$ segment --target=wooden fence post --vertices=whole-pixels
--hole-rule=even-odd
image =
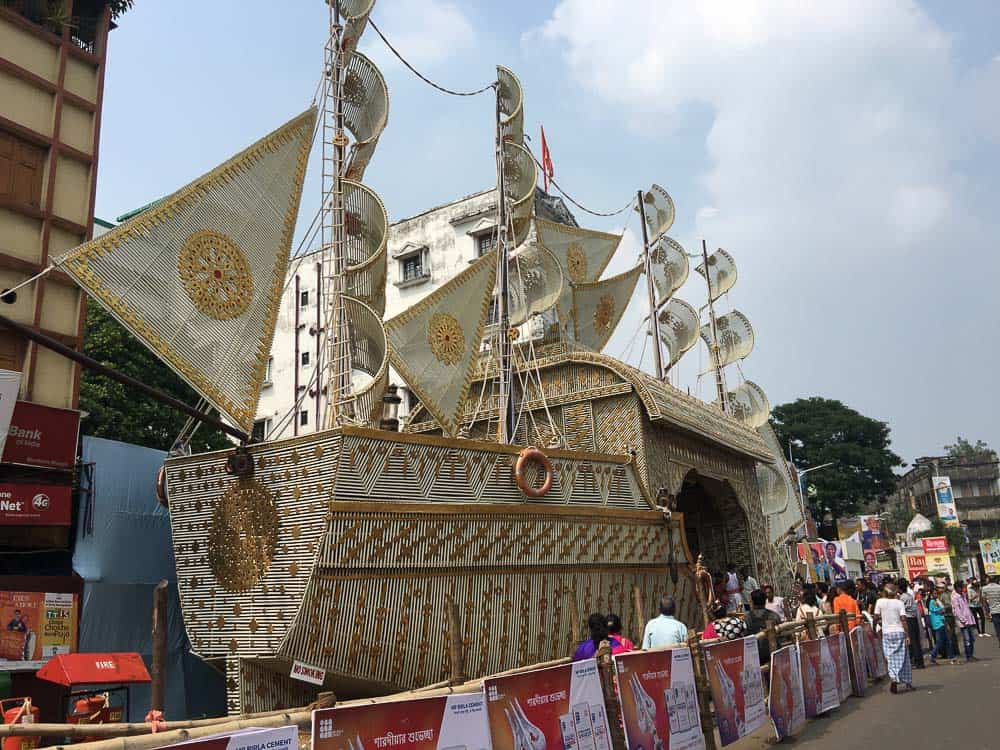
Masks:
[[[766,634],[770,653],[772,653],[778,649],[779,645],[778,632],[773,620],[768,620],[766,627]]]
[[[852,689],[855,695],[863,695],[866,685],[860,684],[860,677],[857,673],[856,666],[853,642],[851,635],[847,611],[842,609],[839,614],[838,618],[840,630],[844,634],[849,664],[849,672],[852,685]]]
[[[164,711],[165,698],[166,627],[167,591],[169,585],[166,580],[161,580],[155,587],[153,593],[152,616],[152,647],[150,711]]]
[[[633,587],[633,595],[634,613],[638,637],[634,642],[641,647],[641,641],[644,630],[646,614],[640,588],[637,585]]]
[[[806,630],[810,641],[811,640],[815,640],[819,638],[818,628],[814,617],[812,613],[806,613]]]
[[[616,693],[616,676],[610,643],[605,639],[600,645],[596,654],[600,679],[608,722],[608,727],[613,750],[626,750],[627,746],[624,733],[622,717]]]
[[[465,682],[467,678],[464,668],[464,648],[459,609],[457,604],[450,596],[445,605],[449,634],[449,645],[450,671],[449,684],[456,685]]]
[[[715,727],[711,704],[711,688],[704,660],[704,652],[695,629],[689,629],[688,646],[691,652],[699,707],[700,718],[706,750],[718,750],[715,735]]]

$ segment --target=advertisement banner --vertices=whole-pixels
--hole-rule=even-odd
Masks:
[[[75,464],[80,417],[80,411],[60,409],[24,401],[17,401],[14,410],[2,456],[2,462],[71,470]]]
[[[596,659],[588,659],[565,665],[484,680],[489,731],[493,750],[518,750],[562,747],[568,750],[611,750],[608,722]],[[447,746],[464,745],[471,750],[477,750],[480,746],[461,740]]]
[[[70,653],[76,650],[78,614],[78,599],[76,594],[31,592],[0,591],[0,671],[38,670],[53,655]]]
[[[0,482],[0,525],[68,526],[71,522],[71,496],[72,488],[68,485],[28,484]]]
[[[17,400],[21,379],[21,372],[8,370],[0,369],[0,456],[3,455],[7,437],[9,433],[14,409]]]
[[[830,636],[827,639],[836,673],[836,681],[838,689],[838,699],[842,704],[852,693],[849,658],[845,634],[841,632]]]
[[[723,747],[730,744],[762,727],[768,718],[765,704],[757,643],[754,635],[745,638],[706,646],[705,651],[705,660],[710,682],[711,692],[716,711],[716,721]]]
[[[904,555],[904,569],[907,578],[911,581],[919,577],[926,575],[928,569],[927,566],[926,556],[922,554],[908,553]]]
[[[979,541],[980,550],[985,570],[986,576],[1000,576],[1000,539],[984,539]]]
[[[866,621],[862,626],[865,642],[865,652],[867,673],[870,678],[877,678],[886,676],[888,673],[888,668],[887,663],[880,639],[878,638],[869,624]]]
[[[771,653],[770,666],[770,681],[768,703],[770,715],[778,742],[799,731],[806,723],[800,661],[796,644],[775,650]]]
[[[229,733],[209,736],[163,746],[164,749],[178,747],[190,750],[298,750],[298,729],[294,725],[285,727],[257,729],[249,728]]]
[[[622,713],[628,750],[649,750],[656,747],[665,750],[701,750],[706,746],[701,727],[691,652],[687,647],[660,651],[623,653],[614,657],[618,676],[619,691],[618,698]]]
[[[833,582],[847,580],[847,575],[843,543],[838,541],[821,541],[812,543],[798,543],[797,548],[799,560],[806,566],[808,580],[812,582]]]
[[[929,575],[947,575],[954,580],[954,573],[951,563],[949,544],[946,537],[925,537],[920,540],[924,551],[926,568]]]
[[[957,510],[950,480],[950,478],[945,476],[933,476],[931,480],[934,491],[938,515],[945,526],[951,526],[958,527],[960,524],[957,514]]]
[[[841,541],[846,541],[856,537],[855,541],[861,542],[862,520],[863,517],[852,517],[848,518],[841,518],[836,521],[838,537]]]
[[[890,547],[889,541],[882,531],[880,518],[876,515],[860,516],[860,522],[862,533],[862,546],[865,551],[872,551],[877,552],[889,549]]]
[[[864,633],[862,628],[855,628],[851,630],[850,636],[852,640],[852,647],[855,669],[858,681],[858,688],[853,693],[859,697],[864,697],[867,685],[868,677],[865,655],[866,650]]]
[[[480,692],[383,703],[314,710],[312,714],[311,750],[438,750],[458,748],[469,750],[489,750],[490,742],[484,698]],[[524,729],[521,741],[527,748],[538,747],[538,728]]]
[[[821,638],[816,640],[802,641],[799,645],[799,652],[802,677],[805,712],[806,717],[812,718],[839,705],[838,688],[836,680],[836,670],[827,639]]]

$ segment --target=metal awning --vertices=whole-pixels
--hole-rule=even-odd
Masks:
[[[140,655],[136,653],[75,653],[55,655],[35,674],[39,678],[66,686],[88,684],[122,684],[151,682],[151,678]]]

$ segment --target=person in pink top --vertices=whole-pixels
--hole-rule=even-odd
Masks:
[[[957,581],[954,586],[954,592],[951,598],[952,611],[964,642],[965,659],[967,663],[978,659],[973,655],[977,627],[975,619],[968,601],[966,591],[966,584]]]

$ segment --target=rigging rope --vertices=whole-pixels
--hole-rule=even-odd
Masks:
[[[609,217],[619,215],[633,207],[635,203],[636,198],[630,198],[629,202],[621,208],[614,211],[606,212],[601,212],[593,210],[582,205],[571,196],[556,182],[554,178],[549,177],[548,181],[568,200],[579,209],[594,216],[603,217]],[[543,165],[535,156],[533,152],[531,152],[532,157],[539,168],[544,169]]]
[[[415,75],[429,85],[438,90],[444,93],[455,96],[473,96],[484,92],[494,87],[497,82],[493,82],[477,90],[473,91],[464,92],[452,90],[438,84],[428,78],[415,69],[393,46],[370,17],[367,22],[375,31],[392,53]]]

